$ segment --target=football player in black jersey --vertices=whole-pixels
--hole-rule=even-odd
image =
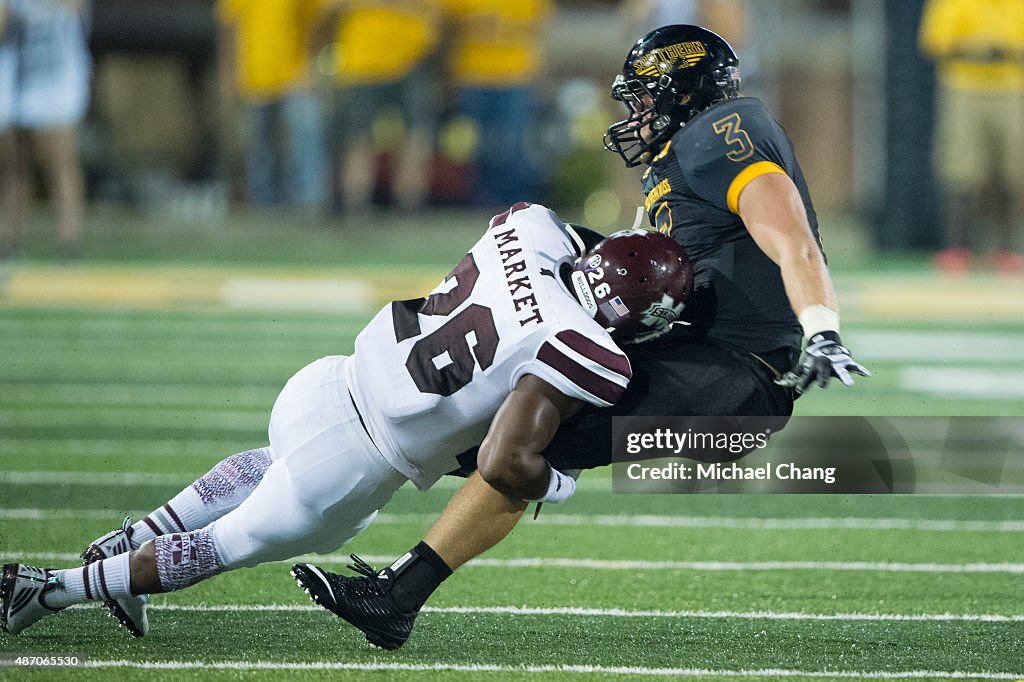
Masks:
[[[646,211],[652,225],[684,246],[694,267],[694,292],[682,316],[687,323],[656,340],[628,349],[634,377],[623,398],[613,408],[584,410],[563,424],[544,455],[559,470],[591,468],[611,464],[612,416],[752,416],[789,418],[795,399],[815,383],[824,388],[833,377],[850,386],[853,374],[870,374],[853,359],[840,340],[838,308],[806,183],[786,133],[757,99],[741,96],[737,56],[723,38],[701,27],[675,24],[654,30],[635,43],[612,87],[612,96],[626,105],[629,117],[608,127],[604,145],[631,166],[646,165],[642,177]],[[499,542],[516,524],[526,504],[503,496],[472,475],[420,544],[379,574],[364,570],[364,577],[342,579],[338,592],[351,621],[366,632],[384,629],[405,641],[420,606],[448,574],[418,555],[438,556],[452,570]],[[716,457],[739,457],[743,454],[714,453]]]
[[[635,376],[630,389],[613,411],[590,411],[575,418],[576,430],[566,424],[546,454],[553,464],[569,468],[588,468],[610,463],[610,451],[595,457],[594,444],[611,444],[610,415],[736,416],[753,415],[788,418],[795,399],[815,383],[824,388],[833,377],[850,386],[853,374],[869,374],[852,357],[839,338],[838,307],[807,186],[788,137],[758,99],[741,96],[738,58],[725,40],[707,29],[690,25],[672,25],[653,30],[634,45],[612,87],[612,96],[626,105],[629,117],[608,127],[604,146],[620,155],[629,167],[645,165],[642,180],[647,214],[651,225],[684,245],[694,268],[694,293],[683,316],[688,325],[677,325],[672,334],[629,353]]]

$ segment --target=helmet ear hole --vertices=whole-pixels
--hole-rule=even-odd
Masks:
[[[576,262],[573,275],[574,282],[579,279],[601,280],[600,302],[594,300],[593,320],[614,334],[616,342],[631,343],[640,338],[647,339],[667,330],[680,315],[693,287],[692,268],[682,247],[672,238],[655,231],[624,230],[608,236]],[[596,256],[600,256],[601,269],[589,266]]]

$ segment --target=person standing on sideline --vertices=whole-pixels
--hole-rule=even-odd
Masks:
[[[391,194],[400,210],[411,213],[423,207],[428,199],[439,107],[439,90],[435,59],[440,38],[442,17],[439,0],[326,0],[330,22],[336,25],[334,49],[335,111],[332,128],[334,154],[343,214],[359,215],[371,208],[377,174],[378,139],[385,136],[379,127],[389,113],[401,114],[401,134],[391,140],[395,170],[391,184]]]
[[[313,33],[321,8],[321,0],[219,0],[218,15],[221,25],[220,62],[234,94],[241,102],[243,111],[246,199],[250,205],[262,207],[283,205],[316,211],[325,208],[328,188],[327,162],[322,107],[314,87]]]
[[[552,10],[550,0],[445,0],[452,29],[448,58],[458,115],[471,123],[475,132],[472,159],[474,174],[469,200],[472,204],[487,207],[500,206],[536,194],[538,173],[532,158],[536,155],[530,135],[537,118],[537,85],[543,70],[543,52],[544,32]]]
[[[936,257],[936,268],[949,274],[960,275],[967,271],[975,251],[990,250],[994,267],[1002,275],[1024,274],[1024,116],[1024,0],[928,0],[924,10],[919,35],[921,51],[936,62],[938,70],[937,122],[934,140],[934,163],[944,196],[944,249]],[[996,231],[981,229],[990,221]]]
[[[32,190],[32,151],[41,165],[49,194],[57,213],[57,239],[61,258],[74,261],[81,251],[81,233],[86,201],[85,184],[77,143],[77,128],[87,110],[90,96],[91,60],[86,41],[89,7],[87,0],[0,0],[0,12],[4,17],[0,27],[0,258],[18,255]]]

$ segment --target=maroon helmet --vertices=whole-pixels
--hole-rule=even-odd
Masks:
[[[679,317],[693,289],[693,271],[685,251],[674,239],[658,232],[637,229],[616,232],[604,239],[575,262],[571,278],[578,300],[602,327],[606,328],[618,343],[637,343],[649,340],[667,332]]]

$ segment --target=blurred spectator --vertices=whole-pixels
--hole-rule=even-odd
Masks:
[[[698,7],[698,0],[625,0],[621,6],[622,20],[627,33],[632,40],[638,35],[643,35],[659,27],[676,24],[699,24]]]
[[[438,114],[437,77],[433,58],[440,39],[441,11],[438,0],[327,0],[337,11],[335,67],[337,85],[336,110],[333,132],[337,139],[340,185],[345,212],[356,214],[365,211],[372,203],[376,174],[376,154],[380,138],[387,138],[387,146],[394,151],[395,171],[391,192],[402,209],[411,211],[422,207],[427,197]],[[400,125],[392,114],[401,114]]]
[[[255,206],[287,205],[315,209],[324,207],[327,198],[328,178],[322,109],[312,82],[313,33],[323,0],[219,0],[218,15],[222,24],[221,63],[230,71],[235,92],[244,104],[246,189],[248,201]]]
[[[77,126],[85,114],[89,102],[91,65],[85,37],[88,6],[84,0],[0,0],[0,11],[4,15],[0,32],[0,203],[0,256],[11,256],[18,252],[31,193],[32,177],[29,146],[33,147],[44,174],[48,191],[57,208],[58,220],[58,239],[61,255],[67,259],[74,259],[80,250],[82,218],[86,201],[83,174],[77,146]]]
[[[935,141],[935,164],[945,195],[946,249],[937,255],[936,266],[955,275],[967,270],[973,249],[982,246],[995,249],[994,265],[1001,273],[1020,273],[1024,268],[1024,257],[1020,252],[1019,233],[1024,214],[1024,0],[929,0],[925,7],[920,32],[920,45],[925,54],[937,61],[940,86]],[[995,235],[977,234],[987,205],[999,229]]]
[[[751,19],[748,0],[626,0],[620,8],[626,33],[631,37],[642,35],[659,27],[674,24],[694,24],[710,29],[723,37],[738,54],[743,65],[742,72],[745,93],[764,99],[758,90],[757,83],[760,77],[758,51],[752,43],[753,32],[749,30]]]
[[[535,123],[537,102],[535,89],[542,70],[544,30],[551,13],[550,0],[446,0],[453,27],[450,59],[458,113],[473,123],[475,144],[473,148],[476,177],[471,199],[478,205],[498,206],[533,197],[537,193],[536,170],[530,162],[531,154],[527,138]]]

